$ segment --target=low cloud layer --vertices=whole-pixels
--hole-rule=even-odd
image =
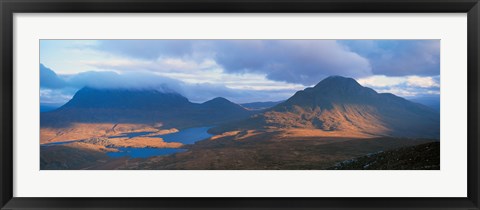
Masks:
[[[265,90],[243,89],[233,89],[224,85],[207,83],[200,83],[192,84],[146,72],[140,73],[129,72],[120,74],[115,72],[107,71],[91,71],[68,75],[56,75],[53,70],[41,65],[40,69],[41,73],[50,75],[49,79],[41,80],[41,99],[42,103],[64,103],[70,99],[78,89],[85,87],[90,87],[104,89],[153,89],[165,92],[175,92],[183,95],[194,102],[203,102],[218,97],[224,97],[235,102],[240,103],[269,100],[274,101],[284,100],[292,95],[297,89],[275,89]],[[61,86],[56,84],[62,84]]]
[[[379,92],[386,92],[395,94],[401,96],[405,97],[409,97],[431,95],[436,95],[440,94],[440,82],[439,77],[431,77],[427,76],[423,77],[419,76],[395,77],[389,77],[382,75],[377,75],[358,79],[358,81],[361,85],[373,88]]]

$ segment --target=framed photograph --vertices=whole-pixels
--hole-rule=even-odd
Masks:
[[[120,1],[5,1],[1,1],[1,137],[1,209],[312,209],[479,209],[478,116],[479,5],[477,0],[387,1],[230,1]]]

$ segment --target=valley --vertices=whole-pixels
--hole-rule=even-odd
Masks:
[[[379,169],[439,169],[427,165],[439,161],[439,149],[419,150],[416,146],[430,144],[435,148],[440,136],[440,116],[438,111],[391,94],[376,92],[357,83],[354,79],[336,76],[325,78],[315,86],[297,92],[285,101],[258,103],[249,103],[247,108],[219,96],[203,103],[193,103],[178,93],[149,90],[99,89],[85,87],[79,90],[69,102],[55,110],[41,113],[40,144],[40,169],[45,170],[331,170],[344,169],[361,170],[363,166],[379,161],[365,158],[377,153],[376,158],[384,158],[386,153],[408,160],[412,159],[419,160],[414,164],[408,161],[380,163]],[[360,160],[356,165],[337,165],[341,163],[357,163],[353,160]]]
[[[50,162],[44,165],[44,169],[60,169],[56,166],[69,166],[64,169],[105,169],[128,170],[179,170],[183,169],[196,170],[275,170],[283,169],[288,170],[315,170],[330,169],[340,162],[364,156],[373,153],[408,147],[437,141],[433,139],[417,139],[382,137],[371,138],[331,137],[313,135],[317,131],[309,131],[310,135],[295,135],[297,131],[284,130],[263,132],[250,131],[246,132],[234,132],[215,136],[189,144],[184,144],[175,148],[142,148],[124,147],[119,149],[104,147],[87,143],[78,142],[52,146],[42,147],[42,160],[59,159],[51,157],[57,155],[62,157],[63,163]],[[79,157],[80,153],[86,155]],[[66,154],[78,154],[72,156]]]

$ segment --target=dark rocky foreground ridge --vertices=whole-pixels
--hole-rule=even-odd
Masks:
[[[425,139],[383,138],[361,139],[337,138],[315,138],[279,139],[266,134],[242,140],[224,139],[220,141],[204,141],[192,146],[188,151],[168,156],[160,156],[147,159],[135,159],[118,168],[119,169],[182,170],[186,169],[193,170],[311,170],[323,170],[342,169],[363,170],[363,166],[371,162],[361,162],[362,167],[351,167],[347,165],[343,168],[334,168],[338,163],[357,159],[379,151],[386,151],[388,164],[381,162],[372,165],[372,169],[378,165],[383,170],[401,169],[405,170],[418,169],[439,169],[430,166],[438,166],[440,157],[434,146],[431,150],[421,150],[417,153],[403,152],[412,150],[417,145],[432,141]],[[401,158],[395,163],[397,157]],[[424,161],[429,158],[430,162]],[[400,148],[400,152],[395,152]]]
[[[431,142],[423,144],[385,151],[378,152],[338,163],[333,167],[328,169],[341,170],[440,170],[440,142]]]

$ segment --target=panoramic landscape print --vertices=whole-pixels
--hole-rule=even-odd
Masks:
[[[40,40],[40,170],[440,170],[440,40]]]

